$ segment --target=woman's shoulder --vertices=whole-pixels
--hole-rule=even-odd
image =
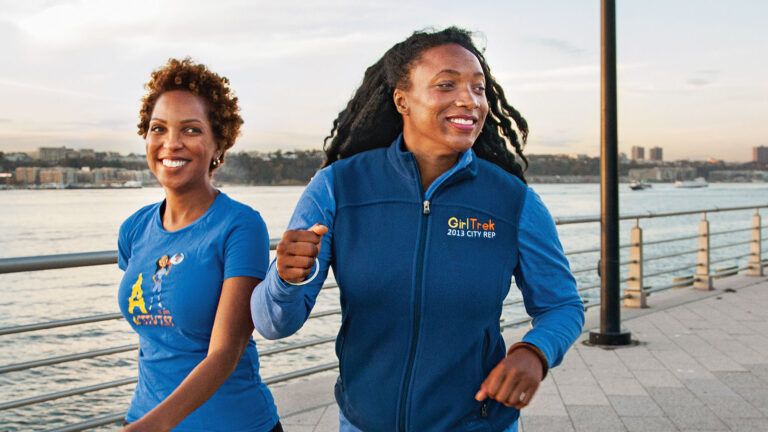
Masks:
[[[226,219],[234,223],[242,222],[247,224],[257,222],[255,223],[264,224],[263,218],[257,210],[247,204],[229,197],[226,193],[220,192],[221,207],[220,207],[224,214],[227,215]]]
[[[142,207],[127,218],[126,218],[122,224],[121,229],[134,227],[138,225],[142,225],[146,223],[149,223],[154,215],[159,212],[159,208],[162,204],[162,200],[161,202],[153,203]]]

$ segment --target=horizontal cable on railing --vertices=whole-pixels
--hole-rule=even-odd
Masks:
[[[701,250],[697,248],[698,249],[694,249],[676,253],[663,255],[655,256],[644,258],[643,259],[644,262],[652,261],[656,260],[676,257],[698,252]]]
[[[112,320],[123,319],[122,313],[108,313],[90,316],[51,321],[39,323],[29,324],[0,328],[0,336],[11,334],[22,333],[78,325]],[[322,286],[321,290],[338,288],[338,283],[332,282]],[[316,317],[331,315],[332,313],[328,312],[324,312]]]
[[[133,378],[126,378],[99,384],[72,389],[25,398],[8,402],[0,403],[0,411],[15,408],[31,405],[56,399],[72,396],[79,395],[111,388],[123,386],[136,383],[139,380],[134,376]]]
[[[85,359],[87,359],[131,351],[139,349],[137,344],[127,345],[104,349],[59,356],[39,360],[35,360],[0,366],[0,374],[46,366]]]
[[[79,423],[66,426],[61,428],[51,429],[46,432],[80,432],[86,430],[92,429],[97,427],[120,423],[124,422],[125,413],[114,413],[107,415],[93,418]]]
[[[676,272],[686,270],[697,267],[697,264],[692,264],[690,265],[689,265],[672,269],[665,270],[653,273],[648,273],[644,274],[644,278],[647,278]]]
[[[749,227],[751,228],[744,228],[731,230],[714,232],[710,232],[710,236],[718,235],[727,234],[738,232],[741,232],[750,231],[754,228]]]
[[[21,333],[42,330],[69,326],[90,323],[119,319],[123,317],[121,313],[107,313],[97,315],[59,320],[30,324],[13,326],[11,327],[0,328],[0,336],[10,334]]]
[[[729,207],[725,208],[715,207],[704,209],[670,212],[645,212],[633,214],[628,214],[620,215],[619,220],[647,219],[676,216],[696,215],[697,214],[752,210],[756,210],[764,208],[768,208],[768,204],[764,205],[750,206]],[[600,222],[600,217],[593,216],[591,217],[572,217],[554,218],[557,225],[561,225],[585,223],[591,223]]]
[[[675,238],[660,240],[646,241],[642,243],[646,246],[651,245],[652,245],[668,243],[686,240],[696,239],[700,237],[700,235],[690,235],[692,236],[687,236]]]
[[[717,260],[712,260],[709,264],[714,264],[729,261],[743,258],[748,257],[753,255],[749,253],[747,254],[737,255],[729,257],[721,258]]]
[[[338,366],[338,361],[321,365],[303,369],[282,374],[264,379],[263,382],[267,385],[273,384],[290,380],[330,370],[336,369]]]
[[[685,287],[693,285],[693,280],[685,281],[658,287],[653,287],[645,290],[646,293],[649,294],[656,292],[670,289],[675,288]]]
[[[752,241],[750,240],[748,241],[736,242],[722,245],[714,246],[710,246],[709,251],[713,250],[729,248],[739,246],[747,245],[751,243]]]
[[[597,269],[592,267],[588,267],[590,268],[585,268],[574,270],[571,271],[572,274],[576,274],[581,273],[588,272],[592,271],[597,272]]]
[[[131,351],[138,349],[138,345],[126,345],[106,349],[90,351],[18,363],[0,366],[0,374],[44,366],[48,366],[78,360],[87,359],[119,353]],[[335,336],[332,337],[322,338],[285,346],[265,350],[259,352],[259,357],[264,357],[275,354],[299,349],[335,341]],[[309,319],[322,317],[341,313],[341,309],[334,309],[310,314]],[[512,300],[506,300],[502,305],[502,307],[523,303],[523,299],[516,299]]]

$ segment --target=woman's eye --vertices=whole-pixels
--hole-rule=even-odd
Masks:
[[[163,126],[159,125],[154,125],[150,127],[150,131],[154,133],[160,133],[164,132],[165,128]]]
[[[452,89],[453,87],[453,83],[449,82],[441,82],[443,83],[438,83],[436,86],[440,89]]]
[[[184,132],[190,134],[198,134],[202,132],[200,128],[194,127],[188,127],[184,129]]]
[[[476,91],[479,92],[485,92],[485,85],[476,85],[475,88]]]

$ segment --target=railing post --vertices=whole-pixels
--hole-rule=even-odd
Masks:
[[[749,267],[747,273],[750,276],[763,276],[764,274],[763,266],[761,261],[762,253],[762,249],[761,244],[762,240],[761,233],[761,218],[758,208],[752,218],[752,239],[750,249]]]
[[[629,278],[625,292],[628,296],[624,301],[624,306],[632,308],[647,308],[646,294],[643,284],[643,237],[642,228],[640,228],[638,219],[635,226],[631,230],[630,236],[629,269]]]
[[[706,213],[704,213],[699,225],[699,250],[697,256],[697,261],[696,274],[694,282],[694,288],[702,290],[713,290],[712,278],[710,271],[710,231]]]

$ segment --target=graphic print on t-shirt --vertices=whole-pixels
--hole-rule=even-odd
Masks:
[[[163,282],[170,272],[173,267],[180,264],[184,259],[184,253],[177,253],[172,256],[164,255],[157,259],[155,271],[152,277],[152,287],[148,306],[144,296],[144,292],[142,288],[143,274],[139,273],[138,277],[132,288],[131,294],[128,300],[128,313],[132,315],[132,320],[135,325],[152,326],[173,326],[173,321],[171,313],[162,303],[162,292]],[[136,315],[136,309],[140,311]]]

